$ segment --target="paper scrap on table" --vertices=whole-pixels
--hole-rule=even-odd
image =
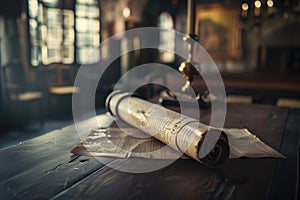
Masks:
[[[171,148],[163,148],[165,144],[152,137],[145,137],[145,134],[141,131],[135,128],[126,128],[125,132],[119,128],[115,127],[109,128],[99,128],[92,130],[88,137],[83,140],[70,151],[73,153],[85,156],[98,156],[122,158],[137,157],[152,159],[174,159],[178,158],[178,152]],[[282,154],[266,144],[246,129],[225,129],[223,130],[227,135],[229,140],[230,152],[229,158],[231,159],[243,157],[257,158],[266,157],[285,158]]]
[[[230,158],[248,157],[255,158],[265,157],[269,157],[286,158],[282,154],[277,151],[263,142],[257,137],[251,133],[246,129],[236,129],[232,128],[234,129],[223,129],[226,134],[227,134],[229,142],[230,150]]]

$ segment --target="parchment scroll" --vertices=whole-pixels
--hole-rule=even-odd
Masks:
[[[132,97],[130,93],[118,92],[114,92],[107,97],[106,104],[107,108],[112,115],[152,136],[177,151],[185,154],[205,165],[211,167],[215,167],[221,164],[227,160],[229,156],[229,151],[228,138],[224,132],[210,127],[191,118],[163,107],[135,97]],[[213,134],[217,136],[210,141],[206,142],[205,147],[203,144],[207,134]],[[201,153],[201,148],[206,149],[206,154]]]
[[[244,157],[258,158],[263,157],[270,157],[285,158],[282,154],[266,144],[246,129],[224,128],[222,132],[218,132],[214,129],[193,119],[138,98],[132,97],[129,93],[115,92],[108,96],[106,103],[109,112],[105,116],[110,118],[111,124],[106,127],[97,127],[91,130],[89,135],[78,144],[72,148],[71,152],[79,155],[124,158],[135,157],[149,159],[168,159],[187,158],[186,155],[209,167],[215,167],[221,164],[228,159]],[[199,153],[200,148],[205,148],[203,142],[207,134],[215,134],[217,139],[208,142],[207,154],[203,156]],[[118,118],[114,120],[113,116]]]

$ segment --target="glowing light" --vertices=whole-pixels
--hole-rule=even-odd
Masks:
[[[267,3],[268,8],[269,7],[273,7],[274,3],[273,0],[268,0]]]
[[[242,3],[242,7],[241,5],[243,11],[247,11],[249,8],[248,4],[246,3]]]
[[[131,12],[129,7],[125,7],[123,10],[123,15],[126,19],[127,18],[130,16]]]
[[[258,0],[257,0],[254,2],[254,6],[257,8],[260,8],[261,6],[261,2]]]

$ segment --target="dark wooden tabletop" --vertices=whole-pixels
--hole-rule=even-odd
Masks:
[[[0,199],[7,199],[144,199],[297,199],[299,170],[299,158],[300,110],[261,105],[228,104],[225,127],[247,128],[266,143],[285,155],[288,159],[262,158],[255,159],[245,158],[229,160],[217,169],[209,169],[191,159],[180,159],[168,166],[156,171],[147,173],[127,173],[118,171],[101,164],[96,158],[77,156],[70,153],[70,149],[80,141],[79,137],[73,125],[24,142],[18,145],[0,150]],[[108,126],[111,119],[108,115],[100,115],[97,120],[104,126]],[[201,111],[201,121],[208,123],[210,118],[209,111]],[[107,158],[107,162],[114,166],[114,158]],[[95,129],[86,122],[81,122],[87,124],[86,131]],[[126,164],[131,165],[136,164],[129,158]]]

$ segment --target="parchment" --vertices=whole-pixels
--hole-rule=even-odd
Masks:
[[[71,150],[71,152],[79,155],[88,156],[100,156],[122,158],[137,157],[151,159],[176,159],[180,156],[178,152],[173,149],[168,147],[163,143],[153,137],[149,137],[139,130],[135,128],[129,128],[121,129],[117,127],[111,127],[107,128],[97,128],[91,131],[91,133],[82,141]],[[185,155],[183,158],[187,158]]]
[[[209,148],[210,152],[207,154],[209,158],[199,156],[199,150],[207,134],[216,134],[210,130],[218,130],[198,122],[194,119],[164,108],[141,99],[132,97],[127,93],[117,93],[109,97],[107,102],[107,107],[110,113],[115,117],[116,121],[111,127],[100,127],[92,130],[88,136],[71,150],[72,153],[88,156],[103,156],[121,158],[138,157],[150,159],[176,159],[185,154],[201,163],[211,167],[217,166],[229,158],[252,157],[273,157],[284,158],[284,156],[266,144],[246,129],[222,129],[217,142],[213,141],[215,146]]]
[[[227,136],[222,131],[206,125],[192,118],[173,111],[156,104],[151,103],[140,98],[132,97],[130,93],[118,92],[114,92],[108,96],[106,102],[107,108],[111,114],[121,120],[153,137],[167,145],[178,152],[183,153],[196,160],[199,162],[211,167],[214,167],[226,161],[229,156],[229,149]]]
[[[131,127],[125,128],[126,133],[115,125],[108,128],[102,128],[102,127],[91,130],[89,135],[72,149],[71,152],[83,156],[98,156],[123,158],[137,157],[151,159],[174,159],[178,158],[178,152],[171,148],[166,146],[166,145],[153,137],[147,137],[147,135],[141,131]],[[269,157],[286,158],[281,154],[266,144],[246,129],[224,129],[224,131],[227,135],[229,140],[230,152],[229,160],[242,157],[249,157],[253,158],[264,157]],[[183,155],[181,158],[187,159],[188,157]],[[149,154],[141,154],[146,152]]]

